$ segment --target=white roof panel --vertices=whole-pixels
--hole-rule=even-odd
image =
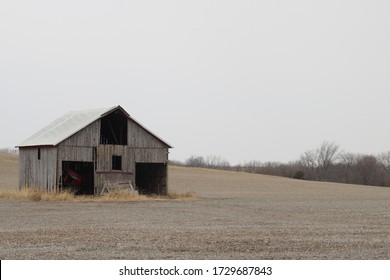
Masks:
[[[19,144],[17,147],[36,146],[55,146],[87,126],[93,122],[97,120],[103,115],[116,108],[117,107],[106,108],[94,109],[78,111],[70,111],[51,123],[50,124]]]

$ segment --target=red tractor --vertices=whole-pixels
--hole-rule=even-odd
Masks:
[[[63,181],[63,185],[67,187],[73,188],[77,193],[78,189],[79,191],[84,179],[83,176],[82,176],[74,171],[69,169],[65,169],[64,172]]]

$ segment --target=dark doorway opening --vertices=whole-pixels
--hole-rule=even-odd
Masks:
[[[128,119],[119,109],[106,116],[101,119],[101,127],[100,140],[100,144],[121,145],[127,145],[127,135],[128,127],[127,123]]]
[[[93,162],[66,161],[62,161],[62,189],[70,189],[74,191],[76,195],[94,195],[94,166]]]
[[[136,170],[135,175],[136,185],[138,190],[142,194],[156,194],[163,195],[167,193],[167,165],[163,163],[136,163]]]

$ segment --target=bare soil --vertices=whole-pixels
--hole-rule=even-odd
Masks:
[[[390,188],[302,181],[269,176],[193,168],[169,167],[169,186],[171,192],[196,192],[199,198],[191,201],[181,201],[83,202],[18,201],[0,200],[0,259],[390,259]],[[0,155],[0,189],[17,189],[17,159],[9,162]]]
[[[9,154],[4,154],[0,153],[0,191],[3,190],[16,190],[18,186],[19,171],[18,166],[18,157],[17,155]]]

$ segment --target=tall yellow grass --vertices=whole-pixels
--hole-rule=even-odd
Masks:
[[[107,193],[101,196],[96,196],[76,195],[71,191],[67,191],[67,190],[55,193],[48,193],[42,190],[24,189],[20,191],[0,191],[0,200],[11,200],[34,201],[58,201],[83,202],[90,201],[88,202],[97,201],[113,201],[149,201],[154,200],[158,201],[165,200],[193,200],[197,199],[197,195],[193,193],[173,193],[165,195],[141,195],[125,192],[117,192]]]

